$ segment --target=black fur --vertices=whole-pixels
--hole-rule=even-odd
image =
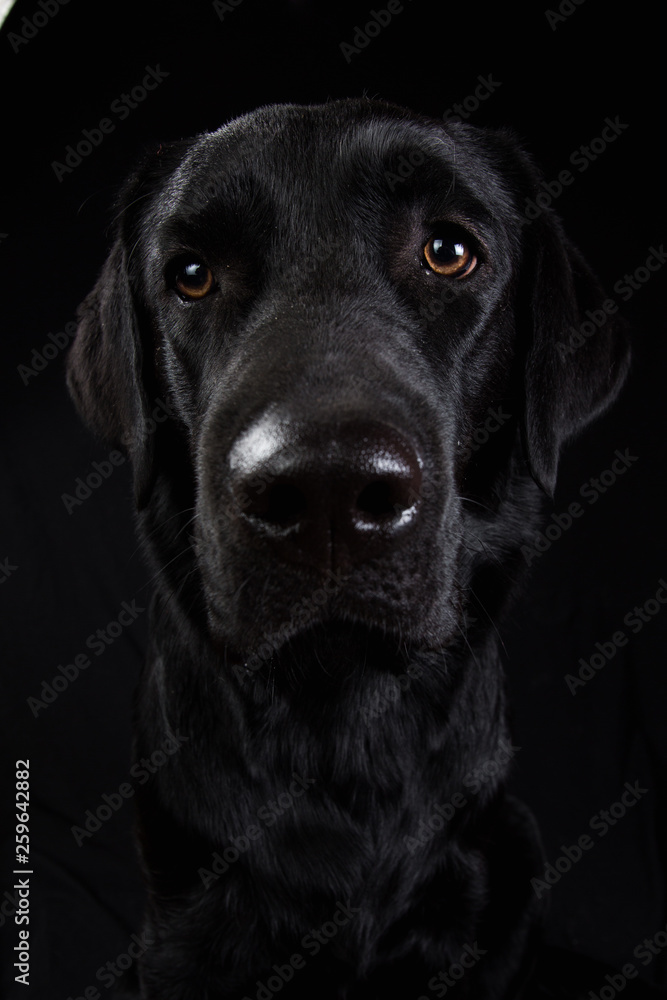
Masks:
[[[561,445],[614,399],[628,367],[625,337],[611,320],[575,350],[559,347],[603,293],[549,210],[530,223],[521,212],[540,178],[510,134],[436,122],[379,102],[352,99],[321,106],[269,106],[190,141],[158,149],[129,180],[120,197],[113,248],[97,284],[81,308],[79,330],[69,358],[69,387],[88,425],[126,447],[133,462],[141,539],[157,576],[151,646],[137,704],[137,752],[148,756],[170,737],[185,738],[141,794],[140,837],[150,896],[145,929],[154,942],[140,964],[141,998],[204,1000],[247,997],[374,998],[440,996],[429,982],[466,955],[458,998],[515,998],[529,969],[538,913],[529,881],[540,861],[539,843],[530,814],[503,791],[510,749],[495,625],[524,563],[520,551],[539,522],[542,495],[553,491]],[[393,506],[408,525],[374,511],[367,550],[359,532],[337,534],[337,484],[366,462],[379,471],[385,449],[392,463],[409,467],[411,498]],[[460,279],[437,273],[426,265],[423,247],[447,223],[478,254],[478,268]],[[218,287],[199,301],[183,301],[174,289],[174,262],[185,255],[209,265]],[[313,522],[280,508],[277,526],[261,505],[291,502],[278,488],[287,467],[288,484],[314,481]],[[501,416],[487,443],[477,444],[490,408]],[[149,418],[159,400],[170,417],[157,425]],[[318,950],[310,933],[326,925]]]

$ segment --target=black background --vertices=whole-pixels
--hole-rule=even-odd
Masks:
[[[131,839],[131,799],[79,848],[70,830],[129,778],[131,693],[142,661],[147,621],[142,615],[35,718],[27,703],[86,647],[86,637],[116,618],[124,600],[146,607],[149,581],[133,534],[130,470],[123,464],[69,514],[62,499],[110,450],[83,430],[65,391],[63,352],[26,380],[19,372],[70,321],[104,261],[113,192],[143,148],[212,128],[263,103],[320,101],[365,93],[438,116],[474,92],[480,74],[501,84],[468,118],[473,125],[511,126],[539,161],[548,180],[569,167],[576,179],[554,203],[567,228],[632,323],[635,361],[632,377],[616,407],[566,451],[554,511],[580,500],[585,513],[534,562],[530,586],[502,631],[507,653],[516,758],[513,786],[539,817],[549,860],[587,831],[592,816],[619,800],[625,782],[639,782],[647,794],[551,889],[550,942],[618,966],[632,960],[648,983],[667,985],[667,949],[645,967],[631,954],[637,944],[665,929],[667,671],[664,660],[667,609],[659,612],[634,636],[622,618],[654,595],[667,571],[664,499],[664,267],[624,303],[613,284],[638,268],[667,235],[660,197],[664,174],[659,133],[659,75],[648,49],[659,23],[594,0],[569,5],[570,14],[551,27],[543,6],[441,4],[407,0],[384,29],[348,61],[340,49],[382,4],[244,0],[220,17],[210,2],[93,4],[72,0],[14,52],[10,39],[40,7],[20,0],[1,31],[3,208],[0,218],[0,274],[3,285],[2,502],[0,557],[7,565],[1,585],[3,670],[1,788],[11,822],[15,759],[31,758],[31,987],[14,986],[12,970],[5,969],[5,995],[59,1000],[82,995],[100,967],[126,950],[137,925],[141,894]],[[574,695],[563,678],[621,628],[631,640]],[[59,182],[51,165],[107,116],[116,129]],[[569,155],[601,134],[607,116],[629,126],[583,173],[570,165]],[[610,467],[616,448],[638,459],[593,505],[581,500],[580,486]],[[122,121],[109,110],[113,101],[140,84],[147,67],[160,65],[167,79]],[[0,894],[11,891],[14,863],[11,828],[0,872]],[[18,938],[7,904],[2,913],[5,959]]]

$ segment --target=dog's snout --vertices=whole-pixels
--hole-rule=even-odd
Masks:
[[[287,561],[305,562],[322,569],[350,566],[377,556],[394,544],[418,519],[423,464],[416,445],[394,427],[380,422],[359,420],[336,423],[301,424],[290,420],[279,422],[263,418],[236,440],[230,455],[231,486],[234,505],[239,516],[257,537],[270,541]]]

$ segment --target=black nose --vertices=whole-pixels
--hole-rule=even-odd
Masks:
[[[419,507],[422,463],[415,446],[395,428],[379,422],[358,420],[334,424],[303,424],[266,416],[254,424],[236,440],[229,457],[234,510],[256,538],[268,539],[284,560],[307,563],[321,569],[348,567],[382,554],[417,522]]]

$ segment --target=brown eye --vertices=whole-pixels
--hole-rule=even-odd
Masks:
[[[214,279],[211,270],[202,262],[192,259],[180,264],[174,274],[174,286],[182,298],[193,300],[201,299],[210,293],[214,287]]]
[[[457,278],[461,278],[470,273],[477,266],[477,258],[469,245],[457,236],[442,233],[432,236],[424,248],[424,256],[428,265],[435,273]]]

